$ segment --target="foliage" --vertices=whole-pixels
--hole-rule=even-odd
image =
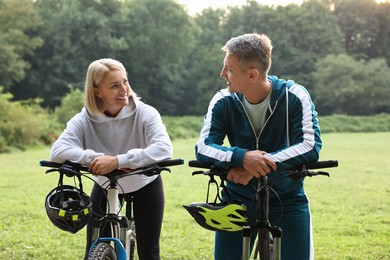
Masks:
[[[209,101],[217,90],[226,86],[219,76],[222,64],[223,53],[220,49],[230,37],[245,33],[257,32],[269,35],[273,43],[273,63],[270,73],[286,79],[293,79],[307,88],[311,93],[316,83],[312,71],[320,69],[315,65],[327,56],[346,54],[359,62],[363,60],[382,73],[387,71],[390,61],[390,26],[390,3],[377,4],[374,0],[312,0],[304,1],[302,5],[266,6],[254,0],[249,0],[242,6],[223,9],[207,9],[195,16],[189,16],[183,7],[174,0],[61,0],[0,0],[0,30],[0,57],[3,62],[0,66],[0,81],[13,96],[15,101],[38,97],[42,99],[42,106],[53,109],[60,105],[61,99],[73,88],[81,88],[87,66],[95,59],[110,57],[122,61],[129,72],[130,84],[145,102],[155,107],[164,115],[200,115],[205,113]],[[379,100],[388,83],[379,78],[375,83],[377,91],[371,92],[361,104],[364,108],[354,109],[353,114],[374,114],[388,111],[387,105],[373,105],[372,100]],[[334,102],[335,106],[323,112],[350,113],[345,107],[338,107],[339,103]],[[332,74],[326,74],[328,82],[332,82],[331,88],[339,87]],[[347,92],[354,92],[355,86],[349,83]],[[383,59],[386,63],[379,66],[378,59]],[[313,99],[322,98],[313,93]]]
[[[306,178],[305,184],[311,205],[316,258],[325,260],[342,259],[388,259],[390,244],[390,227],[389,222],[390,194],[389,170],[388,166],[390,133],[348,134],[323,134],[324,145],[321,152],[321,159],[339,159],[339,167],[329,170],[331,178],[324,177]],[[85,241],[85,228],[75,235],[59,230],[47,218],[44,206],[45,196],[59,182],[56,173],[45,174],[46,169],[39,167],[39,160],[48,158],[49,148],[31,149],[27,151],[8,154],[0,154],[2,164],[0,188],[0,215],[5,216],[0,223],[1,236],[0,241],[0,259],[83,259]],[[192,169],[187,166],[187,161],[194,158],[194,146],[196,139],[173,140],[174,158],[185,158],[185,165],[172,167],[172,173],[163,173],[166,200],[161,241],[162,259],[213,259],[213,232],[201,228],[185,210],[182,205],[205,200],[208,179],[203,176],[191,176]],[[91,181],[85,180],[82,185],[88,194],[92,186]],[[67,178],[63,180],[68,184],[73,184],[73,180]]]
[[[383,112],[390,112],[390,104],[388,101],[390,98],[390,87],[388,83],[390,80],[390,69],[383,59],[375,59],[368,61],[361,60],[357,61],[346,55],[329,55],[318,62],[312,75],[314,82],[312,87],[314,99],[321,114],[332,114],[367,115]]]
[[[322,133],[333,133],[348,132],[346,133],[363,132],[367,133],[370,132],[390,132],[390,114],[377,114],[379,115],[369,117],[365,116],[358,116],[336,115],[320,117],[320,124]]]
[[[70,92],[64,96],[61,100],[61,104],[60,106],[55,108],[54,113],[56,117],[59,124],[65,126],[68,121],[76,114],[81,111],[84,105],[84,93],[79,89],[75,88],[71,88]]]
[[[359,59],[363,58],[367,59],[372,56],[371,50],[377,38],[379,39],[380,28],[378,25],[379,21],[376,16],[378,7],[374,0],[335,0],[335,14],[339,21],[339,25],[344,34],[344,45],[347,53]]]
[[[182,139],[195,138],[199,136],[200,128],[201,130],[202,121],[202,117],[196,116],[185,116],[177,117],[167,116],[163,116],[162,120],[166,126],[169,135],[172,140],[178,139]]]
[[[25,147],[44,142],[49,143],[53,141],[53,136],[50,135],[51,123],[48,116],[48,112],[40,107],[39,100],[32,100],[23,102],[19,101],[12,102],[8,101],[13,97],[10,93],[2,93],[2,88],[0,88],[0,111],[3,111],[0,114],[0,153],[12,151],[14,149],[25,149]]]
[[[183,96],[182,84],[184,74],[182,68],[185,64],[189,53],[194,43],[193,26],[189,16],[180,5],[173,1],[161,0],[132,0],[126,6],[128,11],[127,16],[129,25],[131,26],[124,37],[129,44],[130,53],[127,49],[121,57],[129,57],[124,59],[129,67],[130,82],[137,94],[141,96],[144,101],[151,104],[155,107],[163,114],[181,114],[177,106],[178,102]]]
[[[316,61],[330,53],[338,54],[343,52],[342,39],[342,35],[335,16],[330,10],[328,5],[319,1],[305,1],[302,6],[294,5],[290,5],[283,7],[274,8],[261,5],[255,1],[250,1],[247,5],[232,10],[227,19],[224,29],[232,35],[237,35],[250,32],[264,33],[268,35],[272,41],[274,47],[273,52],[273,64],[270,71],[271,74],[275,74],[281,77],[293,78],[310,89],[311,82],[310,79],[310,73]]]
[[[129,48],[119,34],[124,23],[121,3],[115,0],[100,1],[86,0],[88,1],[69,0],[63,1],[39,0],[34,2],[34,6],[44,21],[36,35],[45,40],[43,45],[32,55],[28,58],[34,69],[30,71],[30,75],[24,81],[17,85],[16,91],[13,92],[17,98],[23,98],[28,87],[31,96],[45,96],[43,105],[53,107],[58,106],[62,97],[69,91],[69,86],[81,87],[88,64],[96,59],[108,56],[116,58],[120,50]]]
[[[12,0],[0,0],[0,61],[0,85],[5,86],[6,91],[12,84],[20,81],[26,77],[26,73],[30,66],[29,62],[26,59],[26,55],[32,54],[34,50],[42,44],[42,38],[31,36],[31,31],[35,30],[40,25],[41,20],[33,6],[32,0],[20,0],[16,1]]]
[[[84,102],[82,90],[77,89],[71,89],[67,95],[62,98],[60,106],[56,108],[53,112],[43,109],[39,105],[39,100],[31,100],[28,102],[15,101],[11,103],[12,96],[9,92],[0,94],[0,109],[5,112],[0,114],[0,153],[9,152],[15,149],[24,149],[35,144],[51,144],[64,129],[68,120],[81,110]],[[354,116],[342,115],[320,116],[321,133],[348,132],[383,132],[390,131],[390,125],[386,122],[390,122],[390,114],[380,114],[373,116]],[[201,116],[163,116],[162,119],[172,140],[193,138],[197,138],[202,125],[203,119]]]

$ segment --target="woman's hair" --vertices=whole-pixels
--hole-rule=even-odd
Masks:
[[[116,60],[109,58],[105,58],[93,61],[89,66],[87,71],[85,83],[85,107],[90,113],[94,115],[98,115],[104,112],[104,107],[102,102],[99,98],[95,96],[94,92],[94,88],[98,86],[101,83],[108,72],[118,70],[123,71],[127,74],[126,70],[122,63]],[[132,91],[131,86],[129,92],[129,97],[132,96],[136,99],[136,94]]]
[[[265,75],[267,74],[271,66],[272,54],[272,44],[270,39],[266,35],[253,33],[254,34],[246,34],[232,38],[221,48],[225,51],[232,54],[237,55],[243,69],[246,69],[252,67],[256,68]]]

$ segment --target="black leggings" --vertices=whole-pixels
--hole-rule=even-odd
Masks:
[[[140,260],[160,260],[160,247],[159,243],[164,209],[164,193],[162,179],[159,175],[156,180],[137,191],[128,194],[134,196],[133,206],[137,232],[137,250]],[[107,204],[107,199],[99,185],[95,184],[92,190],[91,196],[93,212],[96,212],[101,215],[105,212]],[[85,259],[87,259],[89,250],[92,243],[91,239],[92,233],[92,226],[93,220],[98,217],[93,213],[89,221],[87,225],[87,238]],[[105,230],[103,234],[106,236],[110,236],[110,230]],[[124,195],[120,195],[121,200]]]

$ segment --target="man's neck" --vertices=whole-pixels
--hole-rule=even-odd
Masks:
[[[246,93],[243,93],[245,97],[250,104],[258,104],[265,100],[269,94],[272,88],[272,83],[265,77],[264,79],[257,81],[251,86],[247,89]]]

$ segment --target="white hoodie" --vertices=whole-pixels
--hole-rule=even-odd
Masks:
[[[129,105],[123,108],[116,117],[108,117],[103,114],[98,116],[93,116],[84,108],[69,121],[66,128],[53,145],[50,152],[50,160],[56,162],[61,163],[67,160],[88,166],[94,158],[103,155],[116,155],[119,163],[119,168],[129,168],[134,169],[168,159],[172,158],[172,145],[165,126],[162,122],[159,112],[154,108],[144,103],[137,98],[129,97]],[[130,175],[119,180],[120,192],[126,193],[135,191],[143,187],[154,180],[157,176],[148,177],[144,175]],[[101,185],[107,182],[107,178],[103,176],[94,176],[94,179],[98,181]]]

